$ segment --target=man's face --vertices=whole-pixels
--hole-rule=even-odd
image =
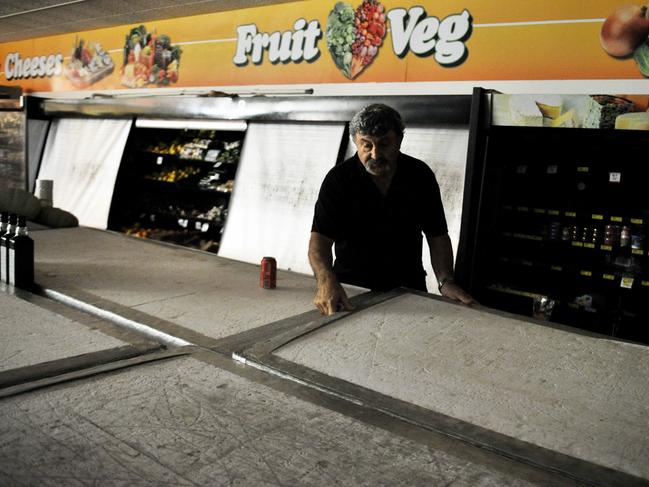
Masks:
[[[390,173],[396,166],[402,139],[402,135],[394,132],[394,130],[389,130],[386,134],[379,136],[373,136],[356,133],[354,137],[354,142],[357,148],[358,156],[368,173],[374,176],[382,176]]]

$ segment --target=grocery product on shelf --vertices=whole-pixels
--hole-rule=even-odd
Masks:
[[[195,167],[190,166],[182,168],[177,168],[156,172],[145,176],[146,179],[169,182],[175,182],[183,180],[200,173],[201,171],[200,169]]]
[[[213,130],[151,129],[137,128],[129,139],[116,184],[108,227],[138,237],[164,241],[216,253],[228,214],[227,210],[242,146],[243,133],[225,133]]]

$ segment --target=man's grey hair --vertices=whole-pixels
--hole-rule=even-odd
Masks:
[[[398,135],[402,135],[405,128],[400,114],[394,109],[384,104],[371,104],[358,111],[352,118],[349,125],[350,134],[352,138],[357,134],[373,136],[383,136],[392,129]]]

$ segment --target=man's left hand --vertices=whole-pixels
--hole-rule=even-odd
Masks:
[[[448,298],[462,303],[467,305],[475,303],[475,300],[467,293],[463,289],[453,282],[448,282],[443,285],[441,291],[441,295]]]

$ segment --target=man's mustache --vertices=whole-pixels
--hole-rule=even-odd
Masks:
[[[387,160],[382,158],[378,159],[370,159],[366,162],[369,164],[374,165],[381,165],[387,163]]]

